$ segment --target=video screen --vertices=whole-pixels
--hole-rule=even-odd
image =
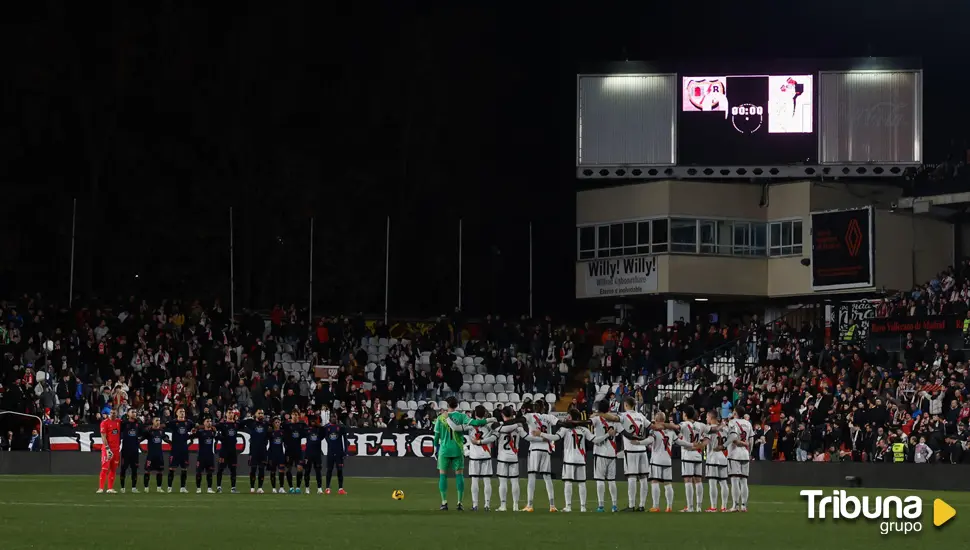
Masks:
[[[706,75],[682,77],[681,113],[678,123],[678,153],[680,164],[736,165],[814,163],[817,159],[817,138],[815,134],[814,79],[812,75]]]

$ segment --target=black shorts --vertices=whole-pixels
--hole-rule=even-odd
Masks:
[[[265,455],[251,455],[249,459],[249,467],[256,467],[263,466],[265,467],[268,461]]]
[[[163,456],[159,455],[152,456],[148,456],[145,463],[145,468],[146,472],[160,472],[164,469],[165,465]]]
[[[298,455],[288,455],[286,462],[287,467],[293,467],[302,466],[304,461],[302,456]]]
[[[189,466],[189,462],[188,451],[184,452],[174,452],[170,455],[169,460],[169,468],[176,469],[174,468],[187,469]]]
[[[218,460],[219,464],[233,465],[237,464],[237,456],[234,452],[233,454],[220,454]]]
[[[210,472],[214,470],[215,460],[213,456],[199,456],[197,460],[196,467],[196,471],[205,471]]]
[[[130,469],[137,472],[139,465],[139,458],[137,454],[133,454],[129,455],[122,454],[121,459],[121,470],[124,471]]]
[[[285,456],[276,455],[278,456],[271,456],[269,460],[270,466],[271,468],[281,470],[286,467],[286,460]]]
[[[304,462],[305,468],[315,468],[319,469],[322,468],[322,456],[318,455],[317,456],[307,457]]]
[[[343,467],[345,458],[345,456],[341,455],[327,455],[327,465],[328,469],[334,467],[334,466],[339,467]]]

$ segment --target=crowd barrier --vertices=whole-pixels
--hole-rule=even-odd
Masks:
[[[855,478],[864,487],[889,489],[970,491],[970,477],[966,466],[935,464],[880,464],[849,462],[821,463],[774,462],[752,462],[750,469],[750,482],[755,485],[776,485],[810,487],[835,487],[848,485],[847,477]],[[100,453],[75,451],[71,452],[36,452],[17,451],[0,453],[0,475],[96,475],[100,469]],[[346,464],[348,477],[437,477],[436,464],[433,458],[413,456],[363,456],[348,457]],[[553,471],[556,478],[561,470],[561,457],[553,456]],[[239,463],[244,472],[248,466],[248,457],[240,456]],[[675,481],[680,471],[679,461],[674,460]],[[623,479],[621,459],[618,463],[618,479]],[[520,471],[527,472],[524,455]],[[591,464],[588,479],[593,480]],[[192,461],[194,472],[194,455]]]

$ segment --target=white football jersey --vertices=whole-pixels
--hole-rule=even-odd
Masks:
[[[643,437],[645,433],[641,431],[648,425],[647,419],[641,413],[634,411],[626,411],[619,414],[621,426],[625,432],[638,437]],[[628,439],[624,439],[624,450],[639,452],[647,451],[647,447],[645,443],[632,441]]]
[[[563,441],[564,463],[568,465],[586,465],[586,458],[587,454],[586,449],[587,441],[592,441],[594,436],[586,427],[579,427],[574,429],[560,428],[556,435],[559,439]]]
[[[600,443],[594,446],[594,455],[607,458],[616,458],[617,454],[617,447],[616,436],[608,437]],[[605,436],[610,428],[618,429],[615,424],[607,421],[601,417],[593,418],[593,432],[594,436]]]
[[[523,428],[519,427],[513,432],[501,432],[498,434],[497,445],[498,450],[497,455],[498,461],[508,463],[518,463],[518,455],[522,440],[527,434]]]
[[[686,421],[679,424],[681,437],[684,441],[695,444],[701,441],[703,437],[707,432],[707,426],[703,423],[691,421]],[[701,451],[695,450],[685,447],[681,449],[681,456],[682,460],[690,462],[701,462],[703,458]]]
[[[730,438],[732,435],[737,442],[750,444],[750,440],[753,434],[753,430],[751,425],[747,420],[741,419],[730,419],[728,426],[728,433]],[[731,444],[728,449],[728,458],[731,460],[746,461],[750,460],[750,456],[749,449],[743,446]]]
[[[677,434],[671,430],[653,430],[650,436],[647,440],[650,450],[650,465],[672,466],[672,448]]]
[[[492,455],[492,444],[497,439],[489,426],[473,427],[469,425],[466,431],[466,441],[469,447],[468,457],[475,460],[490,459]],[[477,445],[470,442],[474,439],[482,440],[482,444]]]
[[[555,426],[558,424],[558,419],[553,415],[533,413],[529,413],[524,415],[528,425],[528,434],[537,429],[542,433],[553,435]],[[530,442],[530,451],[535,450],[550,452],[554,451],[554,445],[550,442],[544,440],[537,442]]]
[[[727,459],[726,450],[715,450],[719,447],[724,447],[727,439],[727,431],[726,427],[714,425],[708,425],[708,442],[706,450],[707,458],[706,463],[712,465],[723,466],[727,465]]]

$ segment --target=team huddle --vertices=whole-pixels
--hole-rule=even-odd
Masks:
[[[236,412],[230,410],[223,421],[215,424],[207,417],[200,426],[186,419],[184,409],[178,409],[176,418],[165,425],[156,417],[148,427],[139,422],[134,411],[129,411],[126,420],[119,420],[115,411],[100,426],[102,441],[102,465],[98,493],[115,493],[114,482],[120,464],[120,489],[124,493],[127,473],[131,474],[131,493],[137,493],[140,446],[141,440],[147,440],[147,450],[144,465],[144,491],[149,492],[152,473],[156,475],[156,492],[163,492],[163,473],[166,468],[162,444],[169,443],[167,492],[172,493],[176,471],[180,471],[180,493],[188,493],[189,449],[193,440],[198,442],[195,476],[196,493],[203,493],[202,477],[206,477],[206,493],[221,493],[224,474],[228,470],[231,492],[237,493],[237,473],[239,430],[245,427],[249,434],[250,493],[264,494],[265,471],[269,470],[273,493],[310,493],[311,473],[315,473],[318,494],[329,494],[333,470],[337,470],[339,494],[345,494],[343,468],[347,454],[346,429],[335,422],[338,416],[333,414],[331,423],[311,425],[296,411],[285,425],[279,417],[269,421],[259,409],[251,419],[240,421]],[[323,443],[327,445],[326,462],[326,491],[323,487]],[[217,480],[213,488],[213,472]]]
[[[476,407],[473,419],[457,411],[457,400],[448,400],[448,410],[436,420],[434,438],[438,461],[441,510],[447,510],[447,471],[454,470],[458,494],[457,510],[463,510],[465,437],[469,437],[468,464],[473,512],[479,510],[479,485],[484,484],[484,511],[491,510],[492,485],[489,478],[498,477],[500,504],[496,511],[506,511],[508,490],[511,484],[512,510],[520,510],[519,451],[522,439],[529,442],[526,504],[522,511],[533,512],[536,480],[542,477],[551,512],[558,512],[552,477],[551,454],[559,441],[563,446],[564,512],[570,512],[574,487],[578,487],[580,512],[586,512],[588,444],[592,446],[593,473],[597,494],[597,513],[606,511],[606,492],[608,487],[612,512],[619,511],[616,480],[618,459],[622,451],[623,473],[628,479],[628,499],[625,511],[646,511],[648,491],[651,496],[651,512],[672,511],[674,504],[672,461],[674,445],[681,447],[681,474],[685,483],[686,503],[683,512],[747,512],[750,437],[753,432],[742,407],[737,407],[730,421],[721,421],[713,411],[707,415],[706,422],[697,421],[694,408],[686,407],[683,412],[685,419],[679,423],[668,423],[663,413],[657,413],[652,422],[635,410],[635,402],[629,398],[624,401],[622,414],[610,413],[608,401],[597,402],[597,410],[589,420],[582,420],[579,411],[571,409],[568,420],[548,414],[548,404],[542,401],[524,404],[519,417],[509,406],[495,411],[493,419],[484,407]],[[703,509],[705,477],[709,488],[709,507]],[[493,472],[492,445],[497,447]],[[665,506],[661,509],[661,488],[664,494]],[[718,509],[718,492],[722,503]]]

